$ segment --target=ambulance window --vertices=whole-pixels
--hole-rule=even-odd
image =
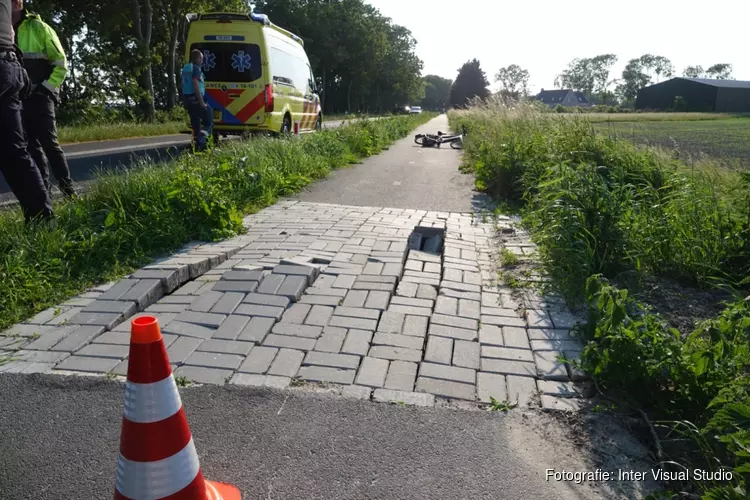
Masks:
[[[262,76],[261,54],[260,47],[256,44],[209,42],[204,43],[196,43],[191,45],[191,50],[198,49],[204,53],[203,69],[206,81],[215,82],[233,82],[246,83],[255,81]]]
[[[274,83],[280,83],[292,86],[298,91],[304,94],[308,93],[307,87],[309,78],[308,73],[309,69],[304,61],[298,57],[277,47],[271,47],[271,64]]]

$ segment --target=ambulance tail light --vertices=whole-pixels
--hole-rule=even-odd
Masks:
[[[265,86],[264,95],[265,112],[269,113],[274,111],[274,102],[273,89],[272,85],[269,84]]]

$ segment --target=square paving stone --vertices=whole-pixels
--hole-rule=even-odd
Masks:
[[[413,316],[407,315],[405,319],[402,330],[402,334],[423,338],[427,334],[428,322],[428,318],[424,316]]]
[[[177,364],[183,363],[196,349],[204,340],[200,338],[186,337],[179,337],[167,348],[167,352],[170,363]]]
[[[365,357],[362,362],[355,380],[358,385],[379,388],[384,386],[387,373],[388,373],[389,361],[377,358]]]
[[[278,290],[281,286],[285,280],[286,275],[276,274],[271,274],[263,280],[258,288],[258,293],[275,295]]]
[[[388,371],[387,377],[384,386],[387,389],[397,390],[410,392],[414,390],[414,386],[417,374],[418,365],[419,364],[401,361],[391,361]]]
[[[472,342],[460,340],[456,340],[454,343],[454,347],[452,364],[455,366],[474,369],[478,370],[480,367],[480,344],[476,342]]]
[[[271,366],[268,371],[268,374],[279,376],[294,377],[301,366],[304,355],[305,354],[301,351],[290,349],[280,349]]]
[[[388,310],[383,313],[380,319],[377,329],[378,331],[386,333],[401,333],[406,319],[405,315],[399,312]]]
[[[348,307],[363,307],[367,299],[368,291],[362,290],[351,290],[347,293],[343,302],[343,306]]]
[[[136,279],[122,279],[116,283],[111,287],[104,292],[98,299],[101,300],[117,300],[140,281]]]
[[[515,402],[514,398],[510,401],[508,399],[506,381],[505,375],[491,373],[479,372],[477,375],[477,397],[481,402],[490,403],[492,398],[500,402],[506,401],[507,402]],[[529,378],[528,380],[534,381]]]
[[[368,352],[373,333],[368,331],[353,329],[349,329],[345,340],[341,350],[344,353],[365,356]]]
[[[323,333],[316,343],[315,350],[324,352],[339,353],[341,350],[347,334],[347,330],[342,328],[332,327],[325,327]]]
[[[276,295],[287,297],[293,302],[299,301],[304,291],[308,285],[303,276],[286,276],[282,284],[276,292]]]

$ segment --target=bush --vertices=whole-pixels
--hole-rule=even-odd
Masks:
[[[195,239],[212,240],[229,237],[243,231],[242,216],[275,202],[278,196],[288,195],[338,168],[379,151],[435,115],[424,114],[371,121],[359,121],[346,126],[292,139],[256,139],[246,142],[234,141],[219,149],[199,155],[186,155],[169,164],[143,166],[121,174],[102,176],[86,195],[56,207],[58,218],[54,229],[26,228],[18,210],[1,213],[0,221],[0,329],[14,324],[47,307],[52,306],[96,283],[115,278]]]

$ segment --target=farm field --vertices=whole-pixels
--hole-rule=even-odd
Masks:
[[[670,114],[668,119],[659,121],[642,120],[626,122],[622,121],[598,122],[594,124],[596,130],[610,136],[629,140],[637,144],[657,147],[679,152],[679,158],[689,164],[705,158],[714,159],[725,165],[746,168],[750,167],[750,117],[739,117],[716,119],[697,119],[675,120],[670,117],[680,114]]]

